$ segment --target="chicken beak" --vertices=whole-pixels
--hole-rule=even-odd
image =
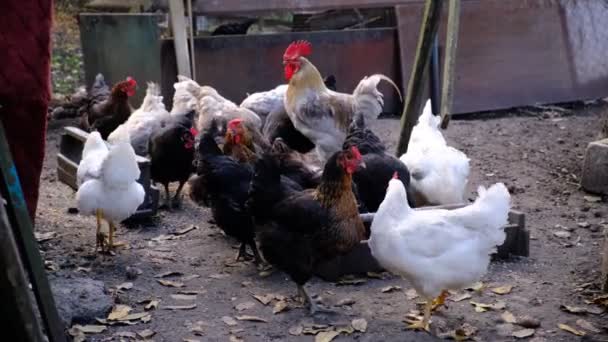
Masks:
[[[366,169],[367,167],[364,161],[362,159],[359,164],[359,168],[362,169]]]

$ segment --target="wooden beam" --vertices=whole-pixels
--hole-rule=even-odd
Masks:
[[[183,0],[169,0],[172,27],[175,49],[178,73],[178,74],[192,78],[191,68],[189,55],[185,19],[184,12],[185,14]]]
[[[401,119],[401,127],[399,140],[397,148],[397,158],[407,151],[410,136],[413,128],[419,116],[422,105],[422,101],[423,90],[426,78],[425,76],[434,38],[436,36],[439,25],[443,0],[426,0],[425,8],[420,30],[414,63],[412,72],[409,80],[405,105]],[[399,13],[399,7],[396,12]]]
[[[4,205],[0,205],[0,303],[0,314],[3,319],[3,325],[9,328],[4,330],[3,334],[3,338],[9,341],[22,341],[43,342],[44,340],[40,324],[37,317],[35,308],[31,300],[31,295],[28,285],[27,276],[19,255],[19,250],[15,241],[11,226],[7,218]],[[0,195],[0,201],[4,199]]]
[[[309,10],[343,9],[356,8],[391,7],[402,4],[411,3],[419,3],[423,0],[266,0],[262,1],[258,0],[198,0],[195,4],[195,12],[209,15],[251,12],[280,11]]]
[[[458,40],[460,12],[460,0],[449,0],[449,7],[446,37],[446,49],[444,62],[442,87],[441,108],[441,129],[447,129],[452,111],[455,66],[456,62]]]
[[[28,272],[33,291],[36,298],[49,342],[64,342],[68,339],[64,333],[64,328],[57,311],[50,286],[47,279],[43,263],[34,234],[34,229],[29,214],[15,165],[13,161],[3,126],[0,122],[0,192],[7,202],[6,208],[14,237],[20,252],[20,256],[25,268]]]
[[[192,78],[195,82],[197,81],[196,76],[196,67],[195,54],[194,37],[195,33],[194,30],[195,18],[193,15],[192,0],[187,0],[188,8],[188,17],[190,25],[189,26],[190,45],[191,59],[191,70]]]

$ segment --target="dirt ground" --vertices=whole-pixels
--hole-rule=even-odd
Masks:
[[[95,255],[95,218],[68,214],[68,208],[75,206],[74,191],[56,179],[56,161],[61,125],[55,124],[50,128],[37,223],[38,232],[56,232],[59,236],[40,244],[52,277],[90,277],[104,282],[115,298],[115,303],[130,305],[135,313],[144,312],[147,299],[160,300],[158,307],[149,311],[152,320],[144,324],[111,326],[104,333],[86,336],[90,341],[129,340],[130,333],[149,329],[156,333],[149,339],[157,341],[181,341],[186,339],[208,341],[313,341],[315,336],[301,333],[313,330],[312,322],[334,326],[349,325],[353,319],[364,318],[368,324],[365,333],[346,329],[333,341],[429,341],[466,323],[467,331],[477,330],[472,336],[479,341],[516,341],[512,333],[535,334],[524,339],[537,341],[607,341],[607,330],[594,331],[584,321],[604,330],[606,315],[586,302],[598,292],[599,267],[603,230],[608,212],[605,202],[592,202],[578,185],[586,143],[595,139],[599,130],[600,114],[608,109],[608,104],[601,102],[594,104],[545,113],[513,110],[496,114],[486,113],[460,120],[453,120],[445,134],[451,144],[465,152],[471,159],[470,190],[499,181],[507,184],[513,196],[513,208],[524,212],[531,237],[529,258],[493,263],[483,281],[485,288],[480,291],[463,291],[452,295],[447,308],[442,308],[432,317],[436,335],[405,330],[404,316],[417,308],[410,284],[390,274],[363,276],[361,284],[338,286],[315,278],[307,286],[328,305],[338,305],[342,315],[322,317],[314,321],[292,298],[296,292],[295,286],[279,271],[263,277],[251,263],[231,263],[236,251],[236,242],[225,237],[210,221],[210,210],[197,206],[186,197],[182,210],[170,212],[163,211],[150,223],[129,228],[122,226],[118,229],[118,240],[128,243],[113,256]],[[374,123],[373,128],[393,149],[397,142],[398,120],[386,117]],[[288,310],[273,315],[276,299],[265,306],[252,295],[284,295]],[[176,270],[183,274],[162,279],[183,282],[184,288],[164,287],[154,275]],[[532,332],[517,324],[505,323],[505,311],[510,312],[520,321],[527,316],[524,325],[533,327]],[[505,308],[496,307],[477,313],[471,301],[490,304],[504,302]],[[171,240],[163,239],[167,234],[193,226],[198,228]],[[587,333],[583,338],[558,328],[559,323]],[[575,315],[560,309],[561,304],[578,307],[584,312]],[[503,296],[490,290],[502,286],[512,286],[512,290]],[[117,285],[132,281],[133,288],[116,291]],[[135,280],[127,279],[131,269],[142,270]],[[238,320],[236,316],[255,316],[265,321]],[[191,309],[168,310],[173,304]],[[403,290],[386,291],[388,286],[400,286]],[[191,295],[171,297],[181,291]]]

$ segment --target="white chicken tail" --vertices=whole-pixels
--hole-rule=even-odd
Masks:
[[[353,92],[355,103],[354,113],[362,113],[367,121],[374,120],[381,114],[384,103],[383,95],[377,88],[380,81],[385,80],[394,87],[401,99],[402,99],[401,94],[396,84],[391,79],[384,75],[380,74],[376,74],[363,78]]]
[[[140,175],[140,170],[136,160],[136,155],[134,150],[130,143],[122,141],[111,148],[102,166],[102,181],[107,186],[120,188],[129,186],[129,184],[137,180]]]
[[[145,112],[151,112],[159,110],[164,110],[165,108],[163,101],[162,103],[163,98],[160,94],[160,89],[157,83],[149,82],[147,88],[146,95],[144,98],[140,109]]]
[[[431,101],[429,98],[426,102],[422,112],[418,120],[418,124],[423,124],[434,129],[438,129],[440,122],[440,117],[433,114],[432,108]]]
[[[510,208],[510,195],[506,187],[503,183],[497,183],[486,189],[481,186],[478,189],[478,197],[473,204],[460,210],[470,211],[471,215],[467,215],[465,225],[470,228],[481,232],[486,239],[491,248],[503,244],[506,236],[504,231],[504,227],[508,222],[508,215]]]

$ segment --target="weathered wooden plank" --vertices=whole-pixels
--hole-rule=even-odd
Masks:
[[[438,30],[443,0],[427,0],[420,30],[413,70],[409,79],[407,91],[407,95],[401,119],[401,126],[399,139],[397,147],[397,156],[400,156],[407,151],[411,132],[420,114],[422,103],[423,89],[426,79],[428,62],[431,52],[432,44]],[[397,5],[396,10],[398,17],[398,23],[401,15],[405,8]],[[402,29],[402,25],[399,25],[399,37],[401,42],[402,38],[405,33]],[[400,51],[403,51],[404,48],[400,42]]]
[[[0,314],[3,319],[3,326],[8,328],[3,330],[3,339],[10,341],[23,341],[42,342],[44,341],[41,325],[35,313],[35,308],[32,302],[25,269],[19,255],[19,251],[12,232],[12,228],[7,218],[4,205],[0,205],[0,303]],[[4,199],[0,195],[0,201]]]
[[[177,64],[178,74],[192,78],[192,74],[188,46],[186,28],[186,24],[185,22],[183,0],[169,0],[171,20],[171,24]]]
[[[250,12],[279,11],[294,11],[317,10],[334,9],[357,8],[390,7],[405,3],[420,2],[423,0],[266,0],[262,1],[256,0],[200,0],[195,3],[194,8],[197,13],[212,14],[226,14]]]
[[[34,234],[34,228],[31,221],[15,165],[13,161],[3,126],[0,122],[0,192],[7,202],[6,208],[11,228],[25,268],[28,272],[33,291],[36,298],[47,336],[50,342],[63,342],[67,340],[64,333],[64,329],[55,306],[52,292],[46,276],[42,260]]]
[[[441,108],[440,114],[441,116],[441,128],[446,129],[448,125],[452,111],[454,75],[454,71],[456,60],[456,54],[458,43],[458,35],[460,23],[460,0],[450,0],[449,3],[446,39],[446,45],[444,61],[444,69],[442,89]]]
[[[145,88],[146,82],[160,82],[160,48],[158,23],[162,16],[155,14],[120,14],[84,13],[80,16],[80,30],[86,82],[88,87],[92,84],[97,73],[102,73],[105,77],[106,82],[110,84],[123,80],[128,76],[135,78],[139,85],[136,95],[130,99],[130,103],[135,107],[139,106],[145,95]]]

